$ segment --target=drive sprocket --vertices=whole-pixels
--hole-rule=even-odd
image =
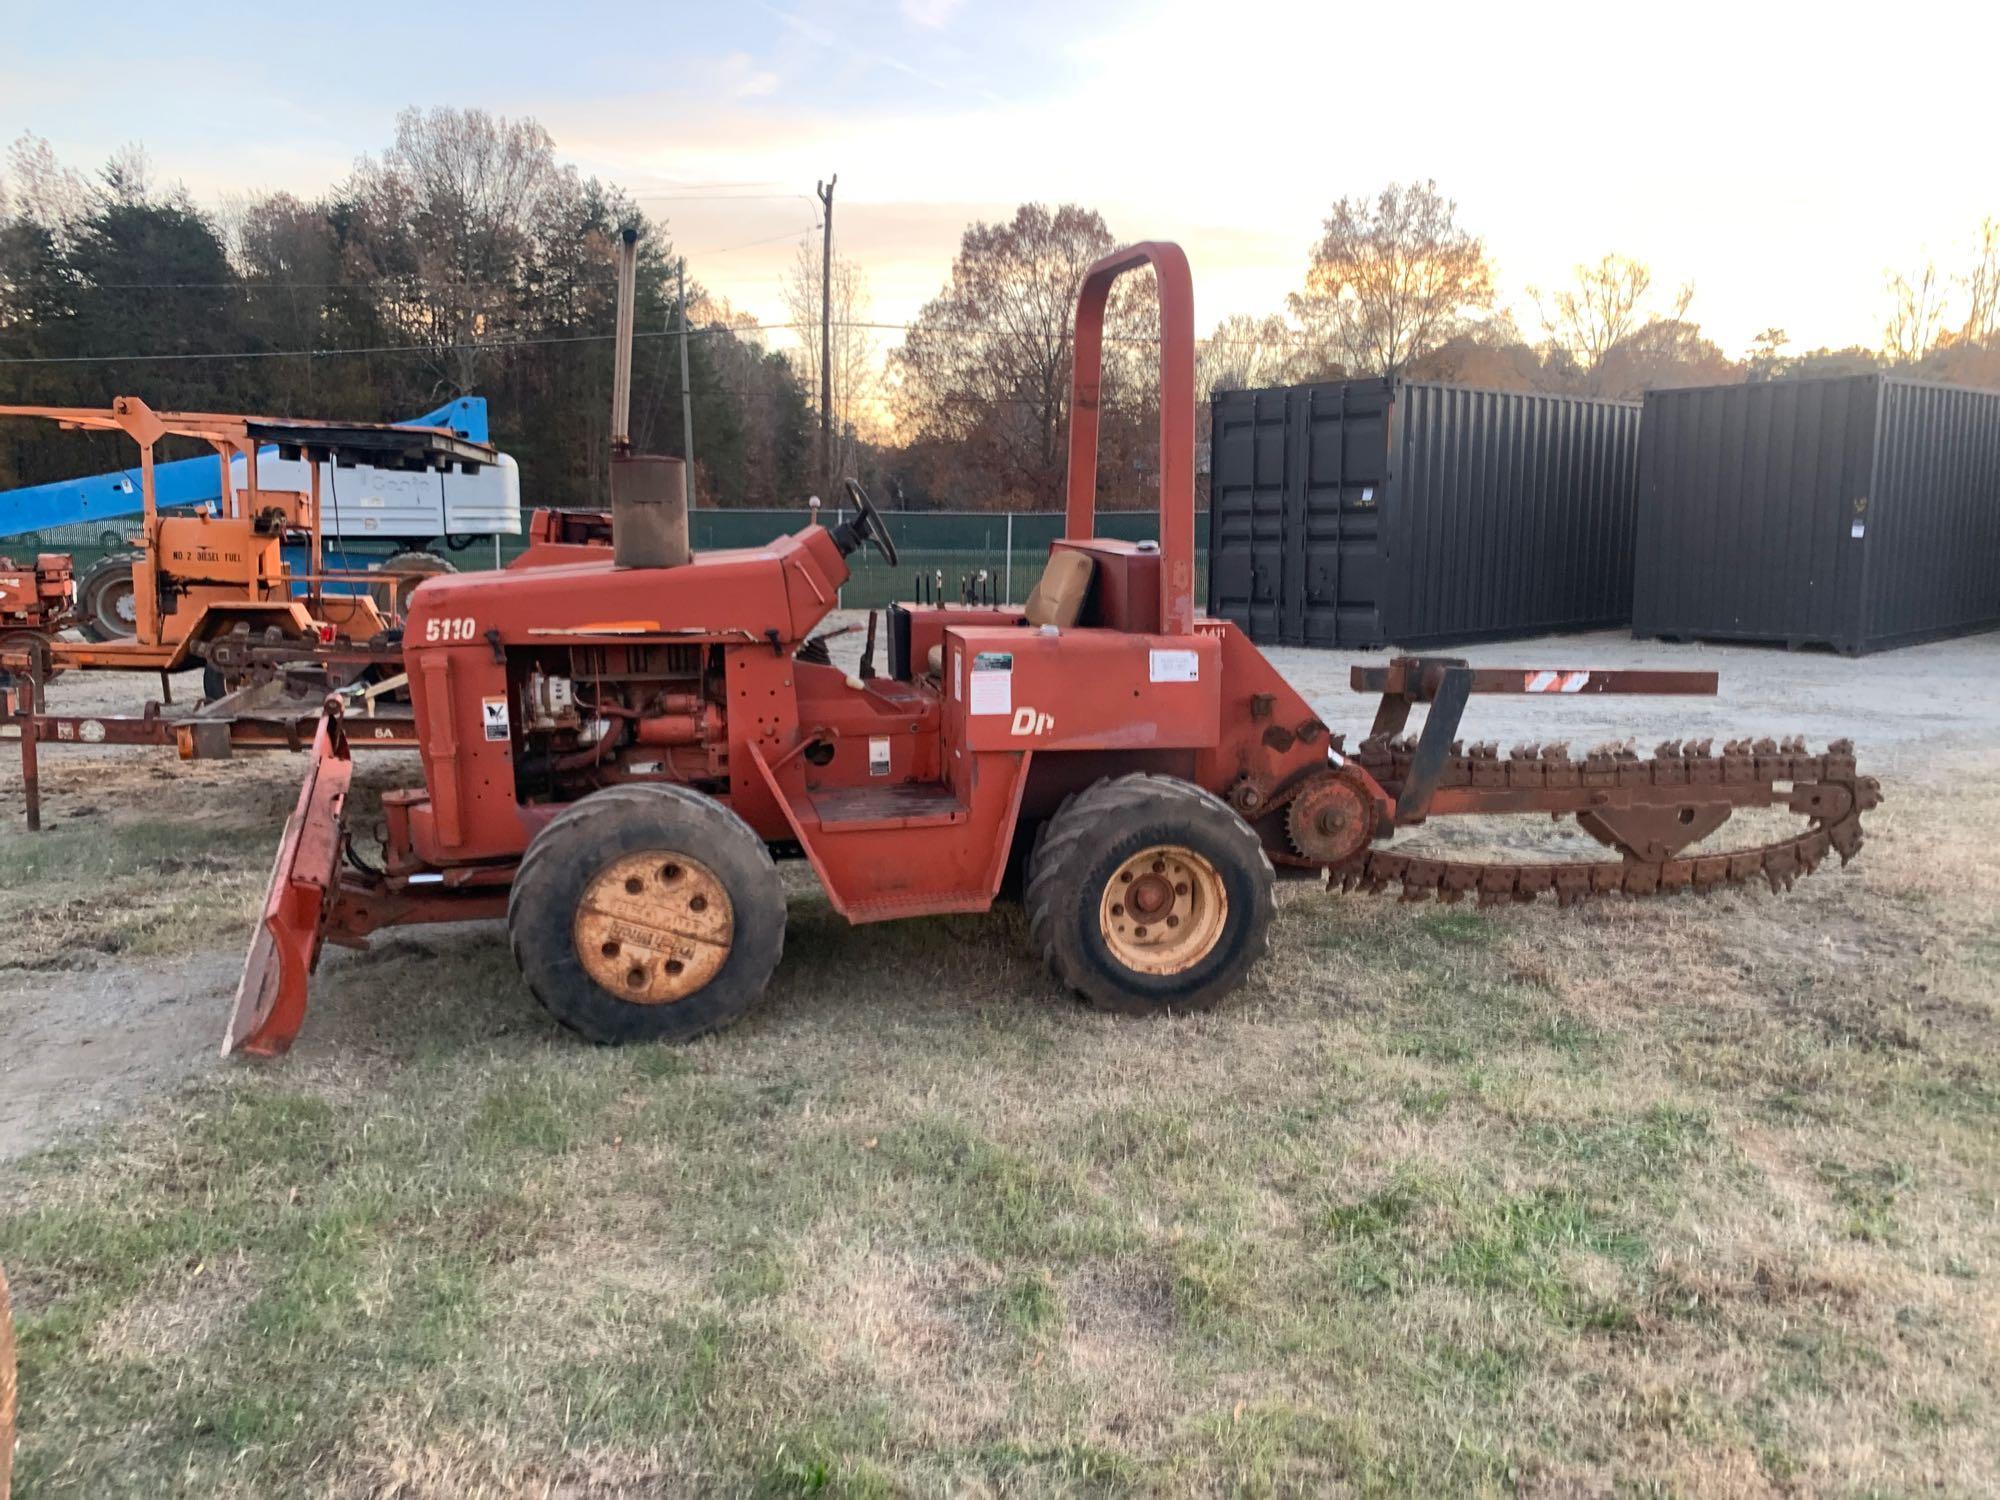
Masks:
[[[1287,838],[1293,852],[1301,859],[1317,865],[1336,865],[1352,857],[1367,845],[1373,833],[1374,821],[1368,796],[1353,781],[1335,772],[1316,774],[1294,793],[1285,809]]]

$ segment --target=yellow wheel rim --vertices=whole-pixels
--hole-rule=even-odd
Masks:
[[[1205,857],[1183,846],[1163,845],[1143,850],[1122,863],[1106,884],[1100,900],[1100,931],[1115,960],[1135,972],[1160,975],[1179,974],[1206,958],[1221,937],[1228,915],[1227,892],[1219,872]]]
[[[712,980],[730,956],[734,933],[733,906],[721,881],[703,863],[669,850],[625,855],[603,869],[587,883],[574,920],[575,949],[585,970],[600,987],[628,1003],[647,1005],[672,1004],[695,993]]]

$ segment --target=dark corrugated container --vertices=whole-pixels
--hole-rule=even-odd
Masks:
[[[1646,637],[1762,641],[1859,653],[2000,625],[2000,394],[1866,375],[1659,391],[1647,394],[1642,440],[1633,631]]]
[[[1622,625],[1630,620],[1639,405],[1630,403],[1481,390],[1424,382],[1378,379],[1215,394],[1212,405],[1209,609],[1263,642],[1369,649],[1386,644],[1425,646]]]

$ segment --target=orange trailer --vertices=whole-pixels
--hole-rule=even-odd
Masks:
[[[0,417],[37,418],[78,430],[122,432],[139,447],[143,507],[139,556],[134,563],[134,636],[108,642],[50,641],[50,668],[174,672],[205,658],[209,644],[227,635],[301,648],[378,640],[400,616],[395,575],[323,571],[319,463],[366,462],[380,467],[476,469],[497,460],[495,450],[442,429],[315,421],[222,413],[156,412],[138,397],[123,396],[107,408],[0,406]],[[158,512],[153,476],[155,446],[168,437],[193,439],[213,446],[221,469],[221,509],[190,516]],[[309,491],[268,490],[259,485],[258,451],[274,444],[283,457],[310,460]],[[309,569],[295,574],[280,555],[287,538],[308,541]],[[232,482],[232,461],[242,460],[244,484]],[[384,612],[371,590],[385,590],[389,608]]]

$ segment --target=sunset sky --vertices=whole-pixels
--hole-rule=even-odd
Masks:
[[[398,107],[451,104],[539,118],[569,161],[623,185],[666,222],[699,280],[746,310],[776,321],[779,272],[815,222],[814,179],[838,171],[837,241],[867,272],[878,318],[904,320],[943,282],[962,226],[1030,199],[1093,204],[1120,237],[1177,237],[1191,251],[1201,320],[1282,310],[1330,200],[1399,179],[1435,177],[1486,241],[1525,331],[1536,332],[1527,286],[1557,284],[1575,262],[1615,250],[1649,260],[1661,287],[1695,283],[1694,316],[1733,356],[1773,323],[1799,347],[1879,341],[1886,273],[1934,258],[1955,270],[1981,218],[2000,212],[1993,78],[2000,5],[1852,12],[1835,5],[1416,5],[1194,0],[744,0],[707,4],[520,3],[234,7],[194,3],[95,26],[68,7],[0,0],[0,135],[42,134],[72,166],[92,166],[125,141],[143,142],[161,180],[181,180],[201,202],[255,189],[322,190],[391,136]]]

